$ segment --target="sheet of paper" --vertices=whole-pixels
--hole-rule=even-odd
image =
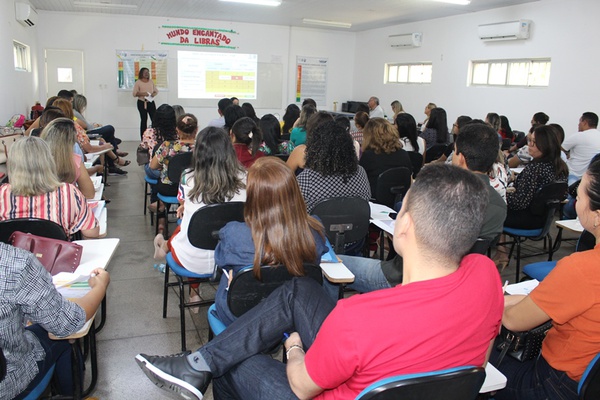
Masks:
[[[539,285],[539,281],[535,279],[531,280],[525,281],[522,282],[508,285],[506,289],[506,293],[512,295],[527,295],[534,289]]]
[[[390,213],[395,213],[395,211],[387,206],[371,202],[369,202],[370,208],[370,215],[371,219],[376,220],[387,220],[391,219],[389,216]]]

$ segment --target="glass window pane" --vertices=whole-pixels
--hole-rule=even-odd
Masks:
[[[388,82],[398,82],[398,66],[396,65],[392,65],[388,67]]]
[[[431,83],[432,79],[432,65],[423,65],[422,78],[423,76],[422,82],[427,83]]]
[[[400,82],[407,83],[408,81],[409,67],[406,65],[400,65],[398,71],[398,82]]]
[[[488,77],[488,71],[489,67],[488,63],[474,63],[473,65],[472,80],[472,84],[482,84],[484,85],[488,83],[487,81]]]
[[[530,71],[528,84],[532,86],[549,86],[549,82],[551,62],[547,61],[542,62],[532,62]]]
[[[527,85],[529,74],[529,70],[530,62],[510,62],[508,85],[519,85],[523,86]]]
[[[409,69],[409,80],[407,80],[411,83],[420,83],[422,82],[423,66],[421,65],[411,65]]]
[[[57,81],[61,83],[72,83],[73,79],[72,68],[57,68],[57,73],[58,79]]]
[[[488,84],[493,85],[506,85],[506,79],[508,63],[490,63],[490,69],[488,81]]]

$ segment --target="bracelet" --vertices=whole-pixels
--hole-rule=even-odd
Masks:
[[[302,347],[301,345],[293,345],[289,347],[286,352],[286,358],[289,359],[289,355],[290,351],[296,348],[300,350],[305,354],[305,352]]]

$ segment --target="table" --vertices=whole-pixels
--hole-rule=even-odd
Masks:
[[[486,377],[482,386],[479,393],[486,393],[502,389],[506,387],[507,379],[500,371],[491,364],[487,362],[485,369],[486,373]]]
[[[577,219],[563,220],[556,221],[555,223],[558,228],[558,232],[554,243],[553,252],[556,252],[560,247],[562,240],[562,233],[564,228],[575,233],[580,234],[584,231],[584,229],[580,222],[578,218]]]

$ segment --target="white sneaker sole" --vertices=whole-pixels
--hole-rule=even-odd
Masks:
[[[137,355],[135,359],[146,375],[157,387],[170,391],[177,394],[183,398],[189,400],[203,400],[203,394],[196,388],[188,383],[166,373],[157,368],[141,355]]]

